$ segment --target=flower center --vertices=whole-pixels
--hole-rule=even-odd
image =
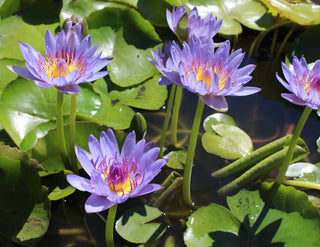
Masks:
[[[223,67],[215,64],[208,65],[208,64],[203,65],[195,64],[192,67],[192,69],[186,72],[187,75],[193,72],[195,73],[197,82],[204,81],[206,84],[208,89],[210,87],[214,74],[217,74],[219,78],[219,88],[218,92],[222,90],[225,87],[228,76],[224,72]]]
[[[306,93],[310,93],[308,92],[312,89],[316,89],[319,95],[319,100],[320,98],[320,76],[318,74],[312,73],[304,73],[302,76],[302,82],[304,87],[306,91]],[[298,86],[298,83],[297,84]]]
[[[126,160],[127,159],[118,160],[116,153],[115,157],[110,159],[107,165],[103,171],[102,169],[102,176],[104,180],[105,180],[109,187],[111,192],[122,196],[128,194],[134,190],[138,186],[138,182],[140,178],[140,175],[137,163],[133,162],[129,167]]]
[[[80,60],[74,62],[72,58],[69,54],[61,54],[65,56],[59,57],[60,56],[52,57],[53,56],[48,57],[47,61],[45,60],[44,59],[41,65],[42,71],[43,69],[51,80],[52,80],[58,77],[62,77],[66,76],[71,72],[76,70],[81,74],[84,68],[84,63]]]

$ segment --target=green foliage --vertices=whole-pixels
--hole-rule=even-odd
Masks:
[[[160,217],[163,213],[156,208],[145,205],[146,206],[141,206],[130,209],[125,212],[117,221],[115,225],[116,231],[125,239],[130,242],[135,243],[142,243],[151,242],[159,237],[165,232],[166,226],[160,223],[154,222],[150,222]]]
[[[187,224],[187,229],[184,236],[185,241],[188,247],[195,246],[273,246],[281,246],[296,247],[305,245],[308,246],[316,246],[320,240],[320,236],[316,233],[320,230],[320,226],[319,213],[315,214],[316,209],[311,204],[305,194],[292,188],[277,185],[281,194],[277,194],[272,184],[265,184],[263,190],[271,186],[273,193],[260,198],[259,191],[249,191],[243,190],[231,197],[226,198],[230,210],[219,205],[215,204],[200,208],[189,217]],[[291,205],[291,210],[287,210],[283,208],[282,203],[268,203],[272,198],[275,202],[280,200],[287,205]]]

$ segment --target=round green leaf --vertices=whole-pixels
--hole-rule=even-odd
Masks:
[[[0,33],[6,35],[1,35],[0,40],[0,58],[10,58],[20,60],[24,60],[19,47],[19,41],[25,43],[29,43],[31,46],[42,54],[45,52],[44,45],[44,39],[45,33],[47,29],[54,33],[54,30],[57,26],[57,24],[45,25],[40,25],[36,26],[28,24],[22,20],[22,18],[16,15],[15,16],[9,17],[5,19],[0,22]]]
[[[110,98],[114,101],[119,101],[124,104],[138,108],[143,109],[153,110],[157,110],[164,105],[168,93],[167,91],[167,87],[159,85],[158,81],[160,77],[159,74],[136,87],[122,91],[118,91],[114,90],[110,92]]]
[[[316,4],[311,1],[297,1],[277,0],[262,0],[271,10],[279,14],[280,14],[281,17],[285,17],[301,25],[310,25],[319,24],[320,22],[320,5]]]
[[[239,128],[235,126],[228,124],[216,124],[212,125],[213,131],[217,133],[214,134],[207,132],[202,136],[202,144],[205,150],[209,153],[211,153],[227,159],[233,159],[240,158],[245,156],[252,151],[253,145],[251,140],[249,136],[243,131]]]
[[[70,17],[74,14],[80,17],[81,18],[83,18],[96,10],[101,9],[108,5],[108,3],[100,1],[84,0],[79,1],[69,0],[63,0],[63,4],[60,13],[61,20],[62,22],[66,19]]]
[[[16,74],[11,72],[7,67],[7,65],[22,66],[24,66],[24,62],[13,59],[0,59],[0,75],[1,73],[0,82],[0,94],[2,94],[2,92],[8,83],[16,79],[19,76]]]
[[[1,0],[0,3],[0,18],[3,19],[10,16],[20,8],[20,1],[18,0]]]
[[[215,133],[212,128],[212,125],[215,124],[221,123],[225,124],[229,124],[235,126],[236,126],[236,123],[234,119],[230,116],[226,114],[222,113],[215,113],[211,115],[207,117],[206,117],[203,123],[203,127],[206,132],[209,132],[215,134]]]
[[[48,121],[56,119],[56,106],[57,90],[54,88],[41,88],[37,86],[31,81],[19,77],[19,78],[8,85],[3,92],[0,103],[1,104],[0,115],[1,122],[4,128],[16,144],[19,146],[29,132],[34,131],[32,135],[28,136],[32,139],[25,141],[23,146],[25,150],[29,149],[35,142],[37,137],[41,137],[46,134],[49,129],[54,125]],[[87,116],[93,116],[99,112],[101,105],[101,99],[93,90],[89,83],[82,85],[81,93],[77,97],[77,113]],[[70,95],[64,95],[64,112],[69,115],[70,109]],[[35,128],[41,124],[41,128],[37,129],[37,128]]]
[[[130,242],[135,243],[143,243],[150,242],[156,239],[161,236],[165,232],[166,226],[160,223],[150,222],[160,217],[163,213],[156,208],[146,205],[143,206],[136,207],[128,210],[116,221],[115,228],[118,233],[125,239]]]
[[[197,6],[200,15],[204,18],[207,14],[211,13],[219,19],[223,18],[223,23],[219,31],[219,33],[227,35],[231,35],[238,34],[242,32],[241,24],[253,29],[262,31],[265,30],[273,25],[273,17],[268,13],[268,9],[259,1],[255,0],[243,0],[239,1],[227,0],[190,0],[188,5],[191,9],[192,7]]]
[[[99,112],[89,119],[90,120],[99,123],[104,124],[110,127],[117,129],[125,129],[129,128],[132,119],[135,113],[130,107],[116,100],[113,100],[109,97],[106,83],[102,78],[94,83],[94,89],[100,96],[102,100],[102,104]]]
[[[29,246],[34,246],[35,242],[40,239],[47,230],[49,223],[49,214],[50,203],[47,198],[47,190],[43,188],[40,182],[40,178],[36,169],[26,162],[22,162],[18,160],[13,160],[3,156],[0,156],[0,230],[1,234],[14,241]],[[29,231],[29,234],[25,234]]]
[[[185,150],[175,150],[170,152],[164,157],[170,158],[166,165],[168,167],[169,167],[173,169],[184,169],[183,163],[184,165],[186,162],[187,151]]]
[[[112,82],[122,87],[128,87],[140,83],[153,76],[156,70],[146,58],[146,54],[150,54],[150,49],[161,43],[161,41],[153,26],[140,15],[135,9],[122,6],[110,6],[94,12],[86,18],[89,27],[89,31],[92,35],[94,42],[98,42],[103,55],[111,56],[115,59],[108,65]]]
[[[320,183],[320,168],[316,166],[313,164],[306,162],[300,162],[292,164],[291,164],[288,169],[285,176],[290,177],[294,177],[295,180],[297,180],[314,183]]]
[[[208,206],[200,208],[189,217],[187,223],[187,228],[184,237],[185,242],[188,247],[206,247],[213,246],[214,241],[210,235],[212,233],[216,231],[229,233],[237,235],[241,222],[226,208],[217,204],[212,203]]]

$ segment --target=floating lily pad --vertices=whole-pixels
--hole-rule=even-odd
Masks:
[[[150,49],[161,43],[161,41],[153,26],[138,13],[135,9],[127,7],[123,5],[124,6],[111,6],[98,11],[95,11],[86,18],[88,25],[89,31],[92,35],[94,42],[99,41],[100,49],[103,53],[113,57],[113,61],[108,66],[112,82],[122,87],[126,87],[135,85],[153,76],[156,70],[149,62],[146,58],[146,54],[150,54]],[[103,38],[102,33],[106,35]]]
[[[243,190],[235,195],[226,199],[230,210],[214,203],[199,209],[188,218],[187,225],[187,229],[184,236],[184,239],[188,247],[199,246],[205,247],[208,246],[234,246],[238,247],[242,246],[284,246],[288,247],[309,246],[317,246],[320,237],[317,233],[320,229],[320,223],[319,216],[308,218],[304,217],[294,210],[289,212],[283,211],[276,205],[272,206],[260,198],[259,191],[251,191]],[[297,201],[296,202],[302,210],[305,200]],[[286,198],[291,196],[287,194],[296,192],[288,190],[282,195]]]
[[[163,213],[156,208],[148,206],[149,205],[144,205],[127,210],[117,221],[115,225],[116,231],[125,239],[130,242],[135,243],[142,243],[151,242],[159,237],[163,234],[167,227],[161,223],[153,222],[152,221],[160,217]]]
[[[285,17],[301,25],[312,25],[319,24],[320,22],[320,5],[312,2],[313,1],[297,1],[277,0],[262,0],[262,2],[266,4],[271,10],[272,11],[278,13],[281,17]]]
[[[36,169],[28,164],[28,163],[17,160],[13,160],[0,155],[0,231],[2,235],[18,243],[21,243],[26,246],[34,246],[37,241],[44,235],[48,228],[50,215],[50,202],[47,197],[48,191],[40,184],[40,178]]]
[[[307,162],[299,162],[290,165],[286,173],[286,176],[289,177],[294,177],[295,180],[303,181],[307,182],[318,183],[320,184],[320,169],[319,167]]]
[[[245,156],[251,152],[253,148],[252,142],[250,138],[244,131],[237,127],[229,124],[218,124],[213,124],[212,127],[213,131],[217,134],[206,132],[202,137],[202,144],[205,150],[209,153],[211,153],[227,159],[233,159],[240,158]]]
[[[48,197],[51,201],[55,201],[64,198],[73,193],[76,189],[67,182],[66,177],[67,174],[71,174],[73,173],[67,170],[66,170],[59,172],[60,173],[50,175],[43,178],[43,183],[47,188],[48,186],[49,193]]]
[[[230,116],[226,114],[222,113],[215,113],[211,115],[205,118],[205,119],[203,122],[203,127],[206,132],[213,133],[215,134],[215,130],[214,132],[211,125],[221,123],[225,124],[229,124],[235,126],[236,126],[236,123],[234,119]]]
[[[260,1],[252,0],[237,1],[227,0],[189,0],[187,5],[191,8],[197,6],[200,15],[204,18],[207,14],[211,13],[219,19],[223,18],[223,23],[219,31],[219,33],[227,35],[231,35],[238,34],[242,32],[242,24],[252,29],[259,30],[261,31],[272,26],[273,24],[273,20],[272,16],[268,13],[268,9]]]
[[[167,166],[173,169],[184,169],[184,165],[186,161],[187,151],[185,150],[173,150],[175,151],[170,151],[165,157],[169,158],[169,160],[166,165]]]
[[[0,113],[1,122],[4,128],[16,144],[18,147],[29,132],[36,130],[36,127],[40,125],[56,119],[56,99],[57,90],[54,88],[41,88],[37,86],[31,81],[19,77],[18,79],[8,85],[3,92],[0,104],[1,104]],[[82,86],[81,92],[77,98],[77,113],[87,116],[94,116],[99,110],[101,106],[101,98],[93,90],[91,86],[88,84]],[[70,110],[70,96],[65,94],[64,101],[64,110],[65,114],[69,114]],[[34,134],[41,137],[53,126],[49,124],[42,125],[42,128]],[[36,143],[29,141],[27,141],[24,146],[26,150],[32,147]],[[34,136],[30,137],[34,139]]]
[[[0,1],[0,18],[3,19],[10,16],[20,8],[20,1],[18,0],[4,0]]]

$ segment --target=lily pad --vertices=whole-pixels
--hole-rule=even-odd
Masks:
[[[276,206],[272,206],[260,198],[259,191],[251,191],[243,190],[235,195],[226,199],[230,210],[214,203],[199,209],[190,216],[187,222],[187,229],[184,236],[185,241],[188,247],[199,246],[205,247],[208,246],[233,246],[237,247],[250,246],[284,246],[288,247],[309,246],[317,246],[320,236],[316,233],[320,228],[320,222],[319,217],[305,218],[296,211],[287,212],[281,210]],[[291,197],[286,193],[296,193],[292,191],[286,191],[285,195]],[[304,199],[300,204],[301,208],[305,201]]]
[[[0,22],[0,33],[2,34],[0,40],[0,58],[10,58],[20,60],[24,60],[19,47],[19,41],[25,43],[29,43],[31,46],[42,54],[45,52],[44,45],[44,38],[46,30],[50,30],[53,34],[55,29],[59,23],[47,25],[36,25],[38,26],[28,24],[22,20],[22,18],[16,15],[5,19]]]
[[[142,84],[136,87],[121,91],[112,90],[109,95],[112,101],[119,101],[127,105],[142,109],[157,110],[163,106],[168,94],[167,87],[158,85],[158,81],[161,75],[158,75],[146,81]]]
[[[50,215],[50,202],[47,197],[47,190],[40,184],[40,178],[36,169],[24,162],[17,160],[13,160],[3,156],[0,156],[0,223],[0,231],[2,235],[18,243],[21,243],[26,246],[34,246],[37,241],[44,235],[48,228]]]
[[[0,115],[1,122],[4,128],[16,144],[18,147],[29,132],[36,130],[36,127],[40,125],[56,119],[56,99],[57,90],[54,88],[41,88],[37,86],[31,81],[19,77],[18,79],[8,85],[3,92],[0,103],[1,104]],[[101,99],[93,90],[89,84],[87,85],[82,85],[82,89],[81,92],[77,98],[77,113],[88,116],[92,116],[98,113],[101,106]],[[64,101],[64,112],[69,115],[70,109],[70,96],[66,94]],[[47,128],[52,128],[52,124],[47,124],[42,126],[36,134],[41,137],[50,129]],[[33,146],[34,142],[27,141],[24,146],[26,150],[32,147],[32,146],[25,145],[28,143]]]
[[[298,1],[276,0],[262,0],[262,2],[268,6],[273,12],[279,13],[281,17],[285,17],[301,25],[312,25],[319,24],[320,22],[320,5],[312,2],[313,1]]]
[[[124,6],[110,6],[98,11],[95,11],[86,18],[90,32],[94,42],[99,42],[100,48],[99,48],[103,55],[113,56],[114,60],[108,65],[111,81],[121,87],[127,87],[135,85],[153,76],[157,70],[152,66],[146,58],[146,54],[150,54],[150,49],[161,43],[161,41],[153,26],[138,13],[135,9],[127,7],[123,5]]]
[[[294,177],[295,180],[303,181],[307,182],[320,183],[320,169],[319,167],[307,162],[299,162],[290,165],[286,173],[286,176],[289,177]]]
[[[120,218],[116,221],[115,228],[118,233],[122,237],[128,241],[134,243],[142,243],[151,242],[161,236],[166,230],[166,226],[160,223],[152,222],[154,220],[160,217],[163,213],[156,208],[148,206],[149,205],[144,205],[127,210]]]
[[[171,168],[174,169],[184,169],[184,165],[186,161],[187,151],[185,150],[172,150],[174,151],[170,151],[165,157],[169,158],[169,160],[166,165],[166,166]]]
[[[18,0],[4,0],[0,1],[0,18],[3,19],[10,16],[20,8],[20,1]]]
[[[51,201],[55,201],[63,198],[73,193],[76,189],[69,184],[66,179],[66,175],[68,174],[72,174],[69,170],[65,170],[60,172],[59,173],[50,175],[43,178],[43,183],[47,188],[48,186],[49,193],[48,197]]]
[[[260,1],[252,0],[233,1],[231,0],[189,0],[187,6],[191,8],[197,6],[198,11],[200,15],[204,18],[207,14],[211,13],[219,19],[223,18],[223,23],[219,31],[219,33],[227,35],[233,35],[238,34],[242,32],[242,24],[252,29],[263,31],[273,25],[273,20],[272,16],[268,13],[268,9]]]
[[[213,124],[212,127],[213,131],[217,134],[206,132],[202,137],[202,144],[205,150],[209,153],[211,153],[227,159],[233,159],[240,158],[245,156],[251,152],[253,148],[252,142],[250,138],[244,131],[237,127],[229,124],[224,124],[221,123],[217,124]]]
[[[211,133],[215,134],[216,132],[212,130],[212,125],[215,124],[221,123],[225,124],[229,124],[235,126],[236,126],[236,123],[234,119],[230,116],[226,114],[222,113],[215,113],[205,118],[203,122],[203,127],[205,131]]]

